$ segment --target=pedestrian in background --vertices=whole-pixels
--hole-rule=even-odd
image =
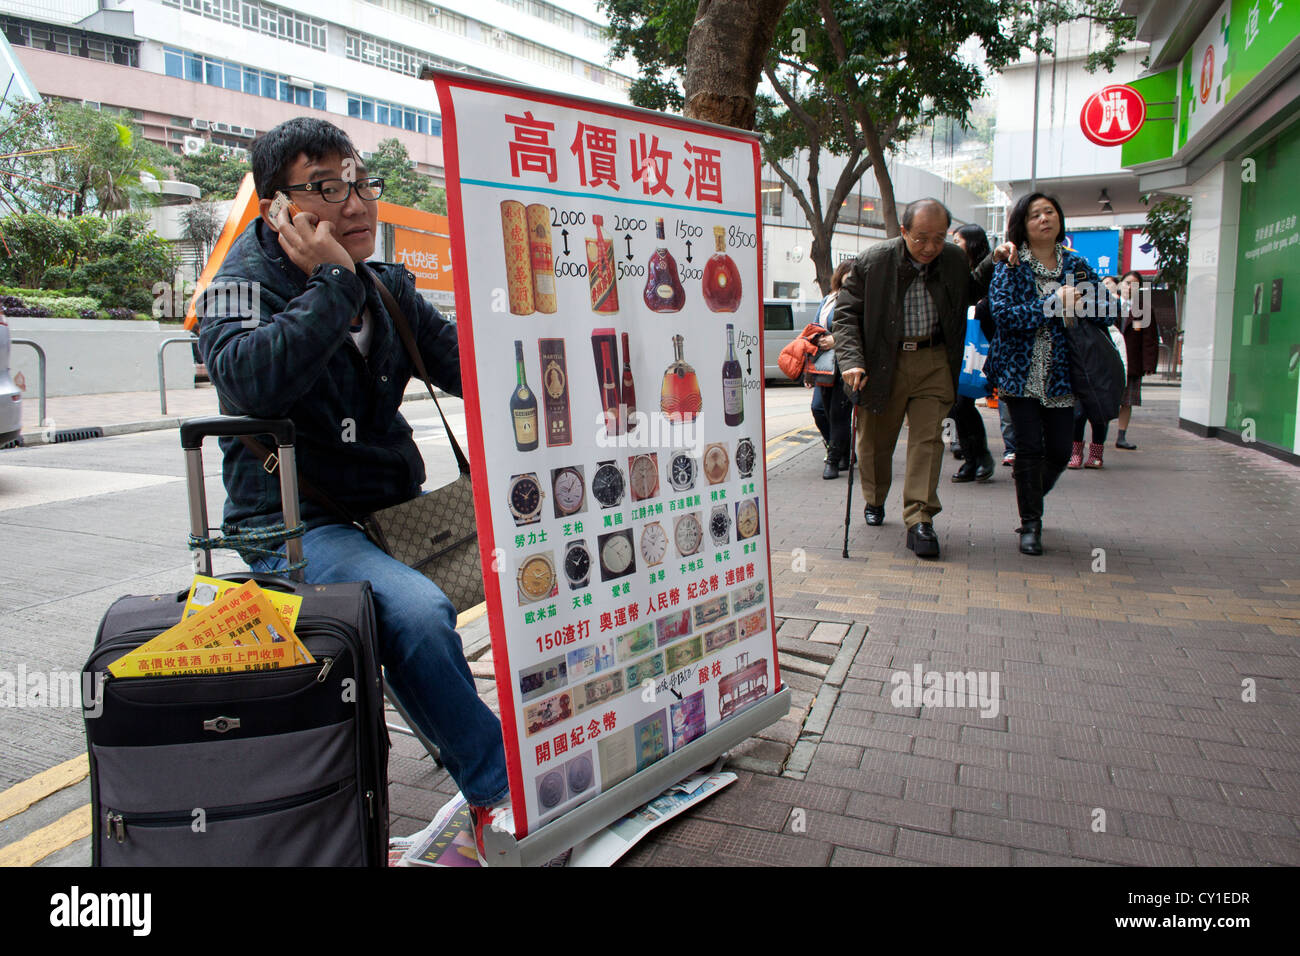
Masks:
[[[1150,311],[1150,296],[1146,300],[1146,309],[1142,308],[1141,292],[1143,277],[1136,270],[1129,270],[1121,279],[1118,290],[1121,306],[1122,319],[1121,328],[1124,338],[1127,361],[1127,380],[1118,418],[1116,448],[1135,451],[1137,446],[1125,437],[1131,418],[1132,407],[1141,405],[1141,383],[1144,375],[1155,373],[1158,364],[1159,335]]]
[[[948,415],[955,421],[957,434],[965,459],[951,480],[958,483],[973,481],[986,482],[992,478],[995,468],[993,458],[989,451],[986,429],[973,397],[959,394]],[[952,241],[966,253],[972,270],[976,270],[992,250],[984,229],[976,224],[970,223],[960,227],[952,233]],[[992,341],[995,330],[986,296],[972,307],[986,339]]]
[[[1008,218],[1007,239],[1017,247],[1019,265],[997,264],[988,295],[997,330],[989,353],[997,378],[1000,400],[1008,404],[1018,446],[1013,467],[1020,518],[1020,552],[1030,555],[1042,555],[1043,499],[1069,464],[1074,400],[1065,327],[1075,322],[1075,308],[1085,294],[1072,283],[1085,279],[1103,303],[1109,298],[1085,259],[1064,248],[1065,229],[1062,210],[1057,199],[1035,191],[1018,200]],[[1107,307],[1092,308],[1090,320],[1102,325],[1111,324]]]
[[[843,387],[839,369],[836,364],[833,384],[829,386],[814,386],[810,411],[826,445],[826,453],[823,478],[829,481],[838,478],[841,471],[847,471],[849,467],[849,433],[851,421],[851,404]],[[817,323],[828,331],[815,343],[821,351],[834,350],[834,337],[831,330],[835,305],[844,277],[851,269],[853,260],[849,259],[840,263],[833,273],[830,284],[831,290],[824,298],[818,312]]]

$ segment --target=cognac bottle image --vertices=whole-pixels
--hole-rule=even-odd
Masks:
[[[722,382],[724,419],[726,426],[739,426],[744,421],[744,384],[741,366],[736,356],[734,345],[734,326],[728,322],[726,327],[727,345],[727,354],[722,367]]]
[[[642,296],[646,304],[654,312],[677,312],[683,307],[685,300],[685,293],[680,281],[676,262],[666,248],[663,218],[656,218],[656,238],[659,244],[652,255],[647,266],[647,282]]]
[[[714,312],[736,312],[741,299],[742,287],[739,271],[734,261],[725,251],[725,229],[721,226],[714,226],[716,252],[708,260],[703,271],[703,296],[709,309]]]
[[[664,375],[661,390],[661,411],[671,422],[693,422],[702,407],[701,391],[695,369],[684,360],[684,336],[673,335],[674,360],[668,367]]]
[[[515,339],[515,348],[517,372],[517,385],[511,394],[510,407],[516,444],[519,451],[530,451],[538,448],[538,410],[536,397],[527,384],[523,355],[522,342]]]
[[[621,333],[623,356],[623,368],[619,407],[619,414],[626,431],[630,433],[636,426],[636,404],[634,383],[630,364],[629,337],[627,332]]]

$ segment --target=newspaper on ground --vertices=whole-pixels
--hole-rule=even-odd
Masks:
[[[440,809],[428,826],[409,838],[409,847],[396,865],[403,866],[477,867],[481,865],[476,851],[469,805],[460,792]]]
[[[574,847],[568,863],[569,867],[609,867],[654,829],[736,780],[737,774],[730,772],[696,774],[671,787],[641,807]]]

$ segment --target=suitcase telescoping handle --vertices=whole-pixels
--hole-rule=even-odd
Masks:
[[[263,466],[269,473],[278,470],[285,528],[294,528],[301,522],[295,450],[295,429],[292,421],[285,419],[260,419],[238,416],[216,416],[186,420],[180,427],[181,441],[185,456],[191,534],[206,539],[209,530],[202,458],[202,441],[208,436],[231,437],[269,435],[275,439],[277,461],[264,461]],[[302,561],[301,537],[292,537],[286,540],[286,556],[291,565]],[[196,570],[205,575],[212,575],[211,551],[201,549],[195,552],[198,556]],[[302,571],[292,572],[293,581],[302,581]]]

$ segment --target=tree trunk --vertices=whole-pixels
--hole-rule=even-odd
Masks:
[[[747,130],[754,129],[756,88],[779,20],[789,0],[701,0],[687,42],[684,89],[686,117]]]

